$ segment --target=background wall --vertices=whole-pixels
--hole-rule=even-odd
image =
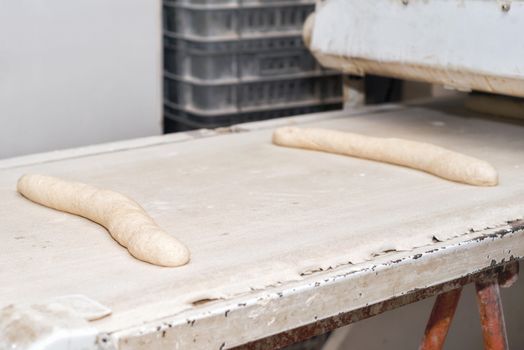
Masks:
[[[161,50],[161,1],[139,0],[0,0],[0,158],[162,133]]]

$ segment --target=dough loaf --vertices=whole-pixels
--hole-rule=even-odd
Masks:
[[[156,265],[172,267],[184,265],[189,261],[190,255],[189,250],[178,240],[161,229],[143,209],[140,205],[129,198],[117,192],[101,189],[82,183],[65,181],[57,178],[40,175],[24,175],[18,180],[17,191],[32,201],[51,208],[85,217],[105,227],[116,241],[128,249],[131,255],[143,261]]]
[[[498,181],[497,171],[487,162],[440,147],[431,144],[393,138],[382,138],[372,137],[356,134],[323,129],[308,128],[284,127],[276,130],[273,135],[273,143],[282,146],[300,148],[346,155],[405,166],[427,172],[449,180],[479,186],[492,186],[497,185]]]

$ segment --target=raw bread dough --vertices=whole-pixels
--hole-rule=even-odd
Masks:
[[[273,135],[273,143],[281,146],[301,148],[351,156],[400,165],[420,170],[454,181],[480,186],[492,186],[497,185],[498,181],[497,171],[487,162],[455,152],[430,144],[401,139],[372,137],[356,134],[323,129],[309,128],[284,127],[276,130]]]
[[[40,175],[24,175],[18,180],[17,191],[32,201],[51,208],[85,217],[105,227],[116,241],[126,248],[136,258],[156,265],[172,267],[184,265],[189,261],[190,255],[189,250],[178,240],[161,229],[145,211],[141,206],[129,198],[117,192],[100,189],[86,184],[66,181],[52,177]]]

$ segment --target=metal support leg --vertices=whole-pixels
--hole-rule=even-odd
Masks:
[[[508,345],[504,318],[503,314],[498,282],[497,278],[492,280],[476,282],[477,299],[480,315],[481,325],[484,342],[484,348],[487,350],[503,350],[508,349]]]
[[[430,318],[426,327],[425,334],[419,349],[422,350],[435,350],[442,349],[450,326],[461,295],[462,288],[460,288],[438,295],[432,310]]]
[[[519,268],[518,261],[514,261],[507,264],[501,269],[495,270],[483,276],[475,282],[477,299],[480,314],[482,331],[484,340],[484,348],[487,350],[503,350],[508,349],[508,345],[499,287],[509,287],[515,282],[518,276]],[[425,331],[424,337],[419,348],[421,350],[435,350],[442,349],[458,303],[462,289],[460,288],[438,295]]]

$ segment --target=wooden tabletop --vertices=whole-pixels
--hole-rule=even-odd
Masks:
[[[90,323],[122,348],[174,346],[197,349],[228,348],[422,288],[474,273],[493,264],[524,256],[524,232],[516,222],[524,216],[524,124],[507,120],[493,119],[465,112],[458,101],[441,101],[415,105],[396,105],[289,118],[242,125],[218,131],[198,131],[50,153],[0,161],[0,307],[13,303],[40,302],[63,295],[82,294],[111,308],[113,315]],[[139,202],[161,227],[187,244],[193,254],[190,264],[179,268],[161,268],[134,259],[98,225],[82,218],[43,207],[21,197],[16,191],[16,180],[25,173],[39,173],[79,181],[124,193]],[[349,157],[275,146],[271,142],[271,133],[277,126],[292,125],[352,131],[373,136],[397,137],[437,144],[490,162],[499,171],[500,183],[497,187],[477,187],[451,182],[416,170]]]

